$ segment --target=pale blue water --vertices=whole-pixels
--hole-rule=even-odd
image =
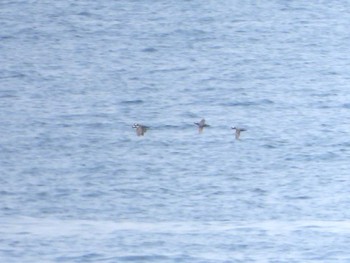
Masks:
[[[350,199],[349,195],[350,119],[350,44],[350,6],[342,1],[89,1],[1,1],[0,6],[0,170],[0,262],[267,262],[350,262]],[[137,137],[132,126],[136,121],[151,127],[144,137]],[[203,117],[211,127],[198,134],[195,124]],[[232,125],[246,128],[239,141],[234,140]]]

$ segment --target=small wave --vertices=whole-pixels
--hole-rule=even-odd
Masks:
[[[26,75],[22,73],[18,72],[10,72],[10,73],[6,75],[7,74],[0,74],[0,79],[18,78],[22,78],[26,77]]]
[[[14,37],[9,35],[2,35],[4,36],[0,36],[0,40],[14,39]]]
[[[311,199],[311,197],[307,196],[288,196],[285,198],[292,200],[304,200]]]
[[[266,105],[273,104],[275,103],[271,100],[267,99],[263,99],[263,100],[252,101],[234,102],[224,103],[223,106],[230,106],[234,107],[245,106],[253,106]]]
[[[88,261],[101,259],[103,256],[103,254],[93,253],[89,253],[81,256],[66,256],[57,258],[58,261],[60,262],[75,261],[84,262]]]
[[[138,99],[136,100],[129,100],[123,101],[120,103],[125,104],[141,104],[145,101]]]
[[[178,29],[173,32],[176,34],[188,36],[193,36],[206,35],[207,33],[206,31],[197,29]]]
[[[269,149],[274,149],[278,148],[277,145],[267,144],[263,145],[264,148]]]
[[[158,128],[163,129],[175,129],[173,130],[178,129],[184,128],[184,126],[174,125],[165,125],[161,127]]]
[[[149,73],[161,73],[174,72],[178,72],[185,71],[188,69],[185,67],[176,67],[174,68],[170,68],[158,69],[149,71]]]
[[[147,48],[145,48],[141,50],[142,52],[151,53],[159,51],[155,48],[151,47]]]
[[[346,103],[342,105],[342,108],[350,109],[350,103]]]
[[[350,142],[342,142],[344,143],[335,144],[334,147],[340,147],[340,148],[344,147],[348,148],[346,147],[350,147]]]
[[[77,14],[80,16],[87,16],[88,17],[92,15],[90,12],[89,12],[84,11]]]
[[[136,262],[144,261],[146,260],[152,262],[161,260],[166,260],[170,259],[166,256],[160,255],[133,255],[131,256],[123,256],[116,258],[119,261]]]
[[[252,190],[254,193],[261,194],[265,194],[268,192],[260,188],[256,188]]]
[[[14,93],[16,92],[3,92],[5,93],[0,93],[0,98],[5,99],[15,98],[19,97]]]

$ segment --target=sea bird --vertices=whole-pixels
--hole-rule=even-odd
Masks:
[[[231,128],[235,130],[235,137],[238,141],[239,140],[240,134],[242,131],[246,131],[246,129],[242,128],[233,127]]]
[[[136,129],[136,132],[137,136],[144,136],[145,132],[150,128],[148,126],[140,125],[142,124],[135,123],[132,127]]]
[[[195,122],[194,125],[195,123],[198,127],[199,134],[200,132],[201,134],[204,128],[205,127],[209,127],[210,125],[205,124],[205,119],[202,119],[199,123]]]

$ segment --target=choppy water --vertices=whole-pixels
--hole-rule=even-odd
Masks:
[[[349,168],[350,146],[349,130],[350,104],[349,85],[350,59],[349,5],[341,1],[115,1],[2,1],[0,11],[0,168],[0,262],[349,262],[350,228]],[[137,137],[131,126],[137,121],[151,127],[144,137]],[[212,126],[199,135],[194,124],[203,117]],[[233,138],[232,125],[246,128],[239,142]]]

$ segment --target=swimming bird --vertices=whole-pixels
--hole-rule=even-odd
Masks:
[[[195,123],[198,127],[199,133],[203,133],[202,132],[205,126],[206,127],[210,127],[210,125],[206,124],[205,123],[205,119],[202,119],[199,123],[195,122],[194,125]]]
[[[242,131],[246,131],[246,129],[242,128],[233,127],[231,128],[235,130],[235,137],[238,141],[239,140],[240,134]]]
[[[136,132],[137,136],[144,136],[145,132],[150,128],[148,126],[140,125],[142,124],[135,123],[132,127],[136,129]]]

